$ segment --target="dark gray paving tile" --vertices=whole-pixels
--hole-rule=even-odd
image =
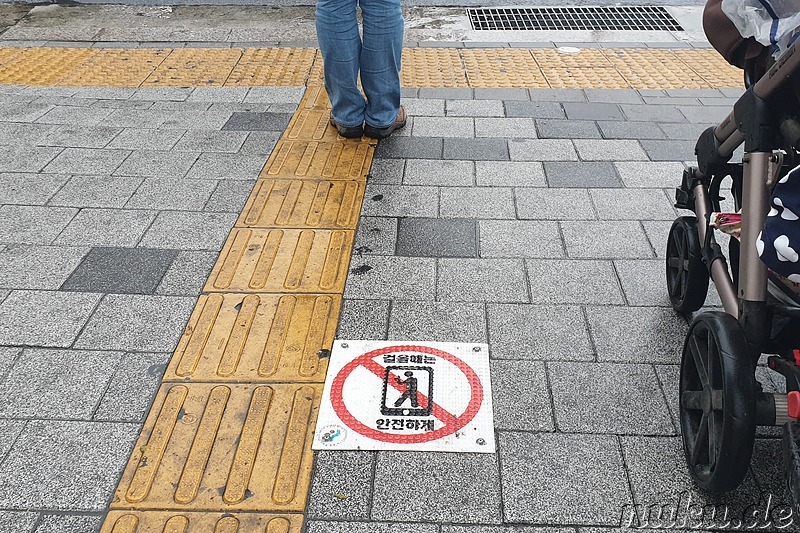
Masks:
[[[473,98],[473,90],[469,88],[419,88],[419,99],[441,99],[445,100],[458,99],[466,99],[468,100]]]
[[[386,452],[378,455],[371,518],[378,520],[405,520],[411,517],[420,520],[451,522],[476,522],[489,524],[501,522],[501,505],[499,472],[497,456],[492,454],[415,453],[406,452]]]
[[[62,284],[81,261],[89,249],[81,247],[11,245],[0,252],[0,264],[4,265],[0,271],[0,287],[12,289],[56,289]]]
[[[437,188],[424,186],[402,186],[378,184],[374,185],[367,184],[364,200],[362,207],[362,215],[367,216],[394,217],[436,217],[439,213],[439,192]]]
[[[105,421],[118,421],[143,422],[155,394],[159,386],[170,357],[169,353],[127,353],[122,357],[94,414],[94,420]]]
[[[641,122],[607,121],[599,121],[598,124],[604,138],[609,139],[630,139],[634,140],[647,139],[662,139],[666,137],[664,132],[657,123]]]
[[[83,292],[145,294],[152,294],[177,255],[177,251],[140,248],[93,248],[63,285],[60,290]]]
[[[480,257],[538,257],[559,258],[564,257],[564,251],[557,224],[550,221],[529,221],[481,220],[479,224],[480,242]]]
[[[0,392],[5,400],[0,407],[0,418],[72,419],[89,420],[105,390],[122,356],[120,352],[95,352],[72,350],[51,350],[29,349],[24,351],[0,385]]]
[[[84,208],[122,208],[142,182],[142,178],[99,176],[85,176],[79,175],[71,178],[61,190],[50,200],[49,204],[56,206],[68,206]]]
[[[603,120],[623,120],[623,116],[618,105],[611,103],[597,103],[569,102],[563,104],[566,116],[570,120],[582,120],[586,121]]]
[[[658,124],[659,128],[665,132],[667,139],[694,141],[696,142],[705,129],[715,126],[707,124],[684,124],[662,123],[663,124]]]
[[[0,506],[5,508],[30,509],[45,509],[71,511],[103,511],[128,456],[139,429],[138,424],[128,424],[64,421],[41,421],[33,420],[28,423],[17,441],[0,467]],[[48,491],[40,490],[47,485]]]
[[[686,320],[675,313],[671,308],[661,307],[597,307],[589,306],[586,310],[599,361],[609,361],[639,363],[679,364],[685,338],[688,328]]]
[[[543,139],[550,138],[575,139],[583,138],[588,139],[601,137],[597,127],[595,123],[591,121],[577,120],[537,120],[538,137]]]
[[[461,139],[462,138],[444,138],[444,147],[443,158],[446,159],[486,161],[501,161],[509,159],[508,143],[505,139],[489,138]]]
[[[632,89],[593,89],[589,88],[584,91],[589,102],[629,104],[638,104],[642,103],[642,99],[637,91]]]
[[[586,95],[582,89],[542,89],[530,88],[529,92],[533,101],[566,102],[586,102]]]
[[[586,361],[595,359],[589,337],[588,328],[581,308],[576,306],[554,306],[507,304],[488,304],[489,338],[493,358],[498,359],[533,360],[559,360]]]
[[[574,141],[575,147],[581,160],[588,161],[626,161],[647,160],[647,155],[637,141],[631,140],[607,140],[579,139]]]
[[[521,88],[474,88],[474,96],[476,100],[531,100],[527,89]]]
[[[17,290],[10,293],[0,306],[0,345],[18,345],[52,347],[69,347],[78,335],[102,296],[96,294],[43,291],[25,291]]]
[[[611,261],[588,260],[526,259],[527,275],[532,282],[531,293],[532,303],[557,304],[620,304],[624,302]]]
[[[373,471],[376,454],[371,452],[349,451],[320,451],[315,454],[314,473],[312,478],[307,516],[312,519],[355,520],[368,520],[372,494]]]
[[[443,139],[439,138],[428,138],[398,137],[392,137],[381,140],[375,152],[375,159],[387,158],[416,159],[441,159],[443,152]]]
[[[732,108],[725,106],[678,106],[678,108],[690,123],[719,123],[728,116]]]
[[[179,178],[146,178],[126,204],[126,209],[178,210],[190,211],[203,209],[217,185],[217,181]]]
[[[68,175],[22,173],[0,173],[0,204],[44,205],[67,180]]]
[[[155,292],[162,295],[181,295],[194,296],[200,293],[217,259],[217,252],[194,251],[180,251],[177,255],[161,280]]]
[[[548,101],[540,100],[534,98],[534,101],[509,101],[505,102],[506,114],[507,117],[547,118],[558,119],[562,119],[566,117],[561,103]]]
[[[359,300],[345,299],[343,302],[337,334],[337,338],[346,339],[372,339],[381,340],[386,339],[389,316],[389,300]]]
[[[366,256],[358,258],[352,258],[344,296],[351,299],[389,299],[434,300],[435,292],[435,259],[430,258],[383,256]]]
[[[579,188],[596,187],[613,188],[622,186],[612,162],[563,162],[553,161],[544,163],[544,168],[549,186],[561,188]]]
[[[686,123],[686,118],[676,106],[670,106],[626,105],[624,104],[620,106],[627,120],[634,121],[673,123]]]
[[[676,140],[641,140],[641,144],[650,159],[654,161],[691,161],[695,159],[695,155],[694,151],[696,142],[691,140],[686,141]]]
[[[477,232],[476,221],[471,219],[448,219],[412,218],[401,218],[398,225],[396,254],[402,256],[427,257],[477,257]]]
[[[520,303],[529,301],[528,289],[522,261],[518,259],[446,259],[438,259],[437,284],[437,299],[444,301]]]
[[[88,208],[80,211],[55,240],[53,244],[62,245],[99,246],[135,246],[144,233],[156,217],[156,211]]]
[[[560,226],[567,252],[569,258],[592,259],[611,259],[626,258],[645,259],[655,257],[652,249],[639,222],[635,221],[561,221]]]
[[[407,340],[453,342],[466,342],[479,343],[486,342],[486,319],[483,304],[468,303],[434,302],[421,307],[418,302],[398,300],[392,303],[388,334],[388,339]]]
[[[632,504],[617,438],[605,435],[574,435],[539,433],[501,433],[499,439],[503,496],[504,521],[514,523],[558,524],[618,525],[622,506]]]
[[[188,250],[200,250],[219,251],[231,229],[237,217],[235,213],[216,213],[173,211],[161,211],[138,245],[142,247]]]
[[[505,361],[491,360],[492,392],[495,428],[499,430],[530,431],[553,431],[554,427],[549,388],[544,362],[527,362],[523,364],[518,361]]]

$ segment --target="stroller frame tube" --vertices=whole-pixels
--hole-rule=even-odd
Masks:
[[[746,153],[743,160],[744,166],[744,175],[742,197],[742,225],[739,270],[739,297],[746,301],[757,302],[764,302],[767,298],[767,266],[760,260],[757,250],[756,243],[768,213],[770,193],[767,183],[769,172],[771,153],[758,152]]]

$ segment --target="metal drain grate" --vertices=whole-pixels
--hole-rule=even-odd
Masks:
[[[474,30],[629,30],[664,31],[684,31],[679,23],[662,6],[609,6],[607,7],[552,7],[530,8],[468,8],[467,12]]]

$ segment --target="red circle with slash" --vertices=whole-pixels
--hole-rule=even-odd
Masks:
[[[358,433],[378,441],[397,443],[421,443],[439,439],[451,435],[464,427],[476,416],[483,402],[483,389],[479,378],[472,368],[462,360],[449,353],[431,347],[411,345],[399,345],[381,348],[365,353],[344,366],[333,380],[331,390],[331,401],[334,410],[343,423]],[[367,426],[357,419],[347,410],[343,400],[343,389],[345,382],[355,369],[363,367],[382,379],[385,368],[373,360],[376,357],[401,351],[429,354],[445,360],[457,367],[465,376],[471,388],[470,400],[466,409],[460,416],[452,415],[434,402],[432,408],[432,416],[444,423],[443,427],[430,432],[410,434],[385,433]]]

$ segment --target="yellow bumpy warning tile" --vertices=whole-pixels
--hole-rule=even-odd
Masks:
[[[687,88],[710,88],[709,84],[705,82],[702,78],[669,50],[608,49],[603,51],[604,54],[618,71],[632,87],[638,89]]]
[[[97,53],[97,50],[84,48],[26,48],[19,54],[10,57],[0,69],[0,84],[51,85],[55,85],[70,72],[88,58]]]
[[[187,383],[183,384],[162,384],[112,500],[111,509],[134,509],[284,512],[301,512],[305,508],[312,464],[311,442],[322,391],[320,384],[288,384],[252,385]]]
[[[215,382],[324,382],[327,368],[327,360],[321,350],[330,350],[335,334],[341,303],[341,295],[211,294],[201,296],[165,374],[164,381],[180,381],[185,380]]]
[[[282,140],[277,143],[260,176],[262,178],[300,178],[350,180],[364,180],[370,166],[375,147],[374,145],[361,142],[356,143],[336,142],[317,142]]]
[[[152,511],[145,512],[137,511],[110,511],[99,533],[165,533],[180,532],[191,533],[195,532],[222,533],[300,533],[302,528],[302,516],[290,514],[277,515],[273,514],[238,513],[178,512]]]
[[[174,49],[170,53],[154,72],[142,83],[142,87],[163,86],[170,86],[193,87],[212,86],[221,87],[225,83],[242,54],[242,50],[238,49],[194,48],[190,49]]]
[[[429,87],[452,88],[466,88],[470,87],[458,49],[436,48],[407,48],[403,50],[400,75],[402,87]]]
[[[118,49],[104,49],[98,51],[59,80],[59,84],[63,85],[86,86],[128,86],[137,87],[142,84],[153,71],[162,63],[169,53],[169,50],[149,49],[136,49],[132,50]]]
[[[556,49],[546,49],[533,49],[530,52],[538,65],[543,68],[608,68],[613,67],[611,63],[603,54],[601,50],[588,48],[576,49],[578,51],[569,53]]]
[[[549,86],[529,50],[519,49],[498,49],[486,50],[466,49],[461,51],[470,87],[483,88],[545,88]]]
[[[352,230],[289,230],[245,229],[235,228],[226,243],[205,287],[205,292],[246,292],[311,293],[343,293],[354,235]]]
[[[714,50],[673,50],[672,53],[707,82],[712,87],[744,87],[743,76],[742,70],[729,64],[721,58],[719,54]]]
[[[543,67],[542,70],[545,77],[551,87],[566,88],[593,88],[616,89],[628,89],[630,86],[623,76],[615,69],[611,68],[585,68],[575,67],[571,68]]]
[[[245,49],[241,57],[225,83],[226,86],[302,86],[306,84],[317,51],[312,48],[270,48],[268,49]]]
[[[364,193],[364,182],[351,181],[279,180],[258,180],[256,185],[236,225],[240,227],[283,227],[306,228],[349,229],[355,228],[360,214],[361,203]]]
[[[325,110],[330,111],[330,103],[325,88],[322,86],[309,86],[306,91],[298,107],[298,110]]]
[[[295,141],[297,140],[327,142],[342,142],[352,144],[363,142],[374,142],[365,136],[359,139],[349,139],[339,136],[335,128],[330,125],[330,110],[316,107],[311,109],[306,109],[302,108],[295,114],[283,135],[283,139]]]

